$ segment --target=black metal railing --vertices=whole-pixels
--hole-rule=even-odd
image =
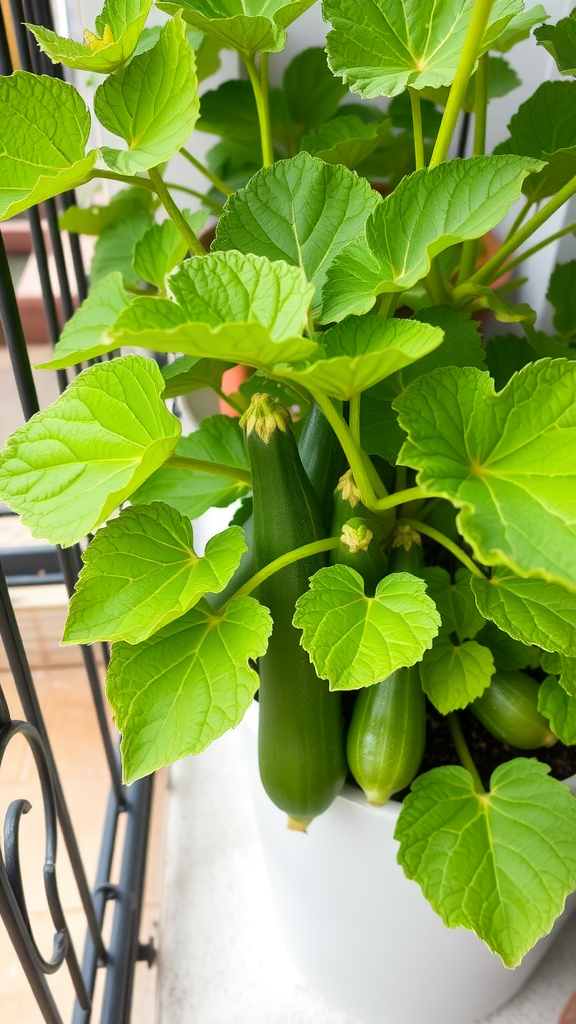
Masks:
[[[91,888],[80,852],[32,674],[6,584],[64,581],[70,594],[80,569],[80,548],[39,548],[0,551],[0,634],[26,721],[13,720],[0,685],[0,771],[6,750],[16,736],[23,737],[31,748],[41,787],[46,832],[44,879],[47,901],[55,932],[51,959],[45,959],[36,944],[28,911],[20,866],[19,831],[21,818],[31,807],[24,795],[9,805],[4,824],[4,852],[0,854],[0,914],[46,1024],[65,1024],[46,978],[66,965],[76,995],[72,1024],[95,1024],[91,1009],[98,970],[106,973],[99,1024],[129,1024],[135,964],[139,960],[154,961],[154,945],[138,942],[153,784],[153,778],[144,779],[127,788],[122,784],[117,739],[111,732],[104,702],[99,668],[93,647],[81,647],[87,682],[90,688],[111,783],[96,875]],[[57,201],[48,200],[39,208],[29,211],[30,234],[39,275],[50,340],[55,345],[60,335],[59,312],[64,322],[74,313],[73,291],[68,274],[64,245],[69,247],[79,301],[87,295],[87,283],[78,236],[60,234]],[[0,319],[24,416],[29,418],[40,409],[4,243],[0,232]],[[62,76],[62,71],[40,54],[23,23],[28,22],[53,27],[49,0],[9,0],[21,68],[30,72]],[[57,827],[59,825],[77,886],[86,923],[86,937],[82,961],[74,947],[58,892]],[[0,75],[13,73],[6,29],[0,7]],[[127,818],[122,840],[120,876],[116,885],[111,881],[113,859],[118,856],[120,816]],[[60,311],[52,287],[43,220],[46,225],[58,281]],[[103,927],[107,904],[114,903],[110,940],[104,942]],[[72,192],[59,199],[63,209],[76,201]],[[67,371],[57,371],[61,391],[67,384]],[[104,665],[109,661],[108,645],[102,645]]]

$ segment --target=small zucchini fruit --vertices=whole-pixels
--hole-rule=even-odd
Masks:
[[[330,553],[330,564],[345,564],[356,570],[364,580],[366,591],[369,596],[373,595],[377,585],[386,574],[387,559],[381,551],[377,536],[373,533],[373,525],[367,520],[358,516],[350,519],[342,526],[340,536],[340,543],[337,549]]]
[[[346,773],[344,726],[340,695],[329,690],[328,682],[318,677],[308,655],[300,644],[301,633],[292,624],[296,600],[308,589],[310,577],[327,562],[326,557],[321,554],[292,563],[273,575],[258,587],[257,597],[271,612],[274,624],[267,653],[259,661],[259,767],[264,788],[274,803],[288,814],[290,827],[304,831],[311,820],[328,808],[344,784]],[[245,430],[253,480],[254,568],[256,572],[275,559],[295,548],[325,537],[325,532],[318,499],[304,470],[292,431],[289,411],[264,394],[256,394],[240,422]]]
[[[407,668],[400,668],[383,681],[360,691],[356,700],[347,739],[348,764],[355,779],[365,793],[369,804],[384,805],[393,795],[409,785],[419,769],[424,752],[426,732],[426,702],[422,689],[418,665]]]
[[[549,722],[538,710],[539,683],[522,671],[497,671],[493,676],[489,686],[480,697],[470,705],[470,709],[476,717],[493,736],[505,744],[524,750],[533,750],[544,746],[551,747],[558,741],[550,726]]]
[[[393,535],[389,557],[389,573],[405,572],[418,575],[423,566],[423,554],[421,536],[410,526],[406,524],[399,524]]]

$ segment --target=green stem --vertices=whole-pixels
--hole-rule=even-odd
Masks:
[[[425,165],[421,106],[420,95],[418,91],[409,87],[408,91],[410,97],[413,127],[415,158],[415,166],[416,170],[422,169]]]
[[[429,294],[436,305],[450,304],[450,296],[443,276],[438,257],[432,258],[430,269],[425,282]]]
[[[195,255],[206,256],[206,251],[174,202],[157,168],[151,168],[148,173],[158,195],[165,209],[169,216],[181,233],[187,243],[191,253]]]
[[[224,195],[228,197],[233,194],[232,190],[206,167],[192,155],[189,151],[182,147],[179,152],[201,173],[214,185],[214,187]]]
[[[377,316],[386,319],[392,317],[394,312],[395,303],[397,299],[397,293],[391,292],[386,292],[381,294],[380,301],[377,311]]]
[[[508,257],[522,244],[576,193],[576,176],[574,176],[562,189],[519,230],[515,234],[502,244],[494,256],[475,273],[468,283],[485,284],[494,279],[495,271],[499,269]],[[458,299],[457,288],[454,293],[454,300]]]
[[[154,185],[147,179],[137,176],[122,175],[114,172],[98,168],[92,170],[91,179],[100,178],[117,181],[121,182],[128,185],[139,187],[151,192],[155,191]]]
[[[252,486],[252,480],[250,472],[241,468],[217,463],[205,460],[184,457],[173,455],[168,458],[163,465],[168,467],[181,469],[189,471],[197,471],[214,475],[227,477],[232,479],[247,486]]]
[[[504,241],[508,241],[508,239],[512,237],[521,226],[525,219],[532,205],[532,200],[528,198],[521,208],[512,225]]]
[[[384,498],[377,500],[374,508],[379,511],[390,509],[422,497],[424,493],[420,487],[416,486],[402,490],[395,491],[394,493]]]
[[[522,326],[528,340],[531,345],[535,348],[537,348],[537,335],[534,326],[531,322],[527,321],[522,321]]]
[[[339,546],[340,541],[339,537],[330,537],[325,539],[313,542],[295,549],[279,557],[264,567],[237,590],[230,599],[246,596],[252,592],[263,582],[278,571],[295,562],[318,554],[334,550]]]
[[[486,792],[481,779],[466,742],[456,713],[452,712],[447,717],[449,727],[452,739],[462,766],[470,773],[473,779],[475,791],[479,794],[485,794]]]
[[[355,443],[350,429],[344,420],[338,413],[330,399],[321,392],[311,391],[312,396],[320,407],[326,418],[332,427],[342,447],[351,468],[356,484],[360,490],[362,503],[373,510],[377,501],[375,492],[370,480],[362,455]]]
[[[485,578],[484,575],[475,563],[460,547],[439,531],[432,527],[418,520],[413,520],[405,517],[401,520],[418,532],[423,534],[443,546],[455,556],[465,566],[475,575],[481,578]]]
[[[405,490],[407,485],[407,466],[398,466],[396,472],[395,487],[395,491],[398,492]]]
[[[572,232],[576,232],[576,223],[572,223],[567,227],[553,234],[524,252],[508,263],[503,268],[507,273],[538,252],[550,244],[559,239]],[[502,273],[499,269],[492,280],[495,280]],[[514,285],[517,287],[517,283]]]
[[[465,42],[462,50],[456,75],[452,85],[429,166],[430,169],[442,163],[446,158],[459,117],[466,92],[485,34],[494,0],[476,0]]]
[[[356,446],[360,449],[360,425],[361,403],[361,394],[359,393],[352,396],[349,403],[349,425],[352,438]]]
[[[164,182],[166,188],[182,192],[192,196],[200,200],[205,205],[210,208],[213,213],[218,217],[222,212],[224,206],[205,194],[187,187],[171,182]]]
[[[473,151],[474,156],[485,155],[488,100],[489,68],[489,54],[485,53],[480,57],[475,78],[475,125]],[[464,242],[462,249],[458,280],[459,285],[467,280],[474,272],[478,258],[479,244],[479,239],[469,239]]]
[[[242,415],[246,410],[247,406],[243,408],[234,400],[232,396],[224,393],[221,389],[213,387],[213,389],[220,399],[226,403],[240,415]]]
[[[274,155],[267,98],[267,85],[264,90],[253,57],[242,56],[252,85],[258,114],[261,138],[263,167],[267,167],[274,163]],[[263,71],[267,72],[267,61],[264,61]]]

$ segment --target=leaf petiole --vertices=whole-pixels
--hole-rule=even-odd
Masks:
[[[250,472],[241,468],[204,460],[172,455],[162,464],[166,467],[176,468],[191,471],[196,471],[230,478],[238,482],[247,486],[251,486],[252,480]]]
[[[186,148],[182,147],[179,152],[201,173],[208,179],[217,190],[227,197],[233,194],[232,190],[214,174],[191,154]]]
[[[332,427],[342,447],[350,466],[356,483],[360,491],[362,503],[374,510],[377,499],[376,494],[371,482],[361,453],[354,441],[351,430],[344,420],[338,413],[330,399],[323,392],[310,391],[312,396],[320,407],[326,418]]]
[[[422,121],[421,105],[420,96],[418,91],[409,87],[408,91],[411,105],[413,128],[415,159],[415,165],[416,171],[425,167]]]
[[[462,766],[469,772],[473,779],[475,791],[479,794],[485,794],[486,792],[477,768],[473,760],[465,739],[456,713],[452,712],[447,716],[447,720],[453,742]]]
[[[264,567],[237,590],[229,600],[249,595],[254,590],[263,582],[275,573],[299,560],[336,549],[339,545],[340,537],[329,537],[297,548],[279,557]]]
[[[489,71],[489,54],[485,53],[480,58],[475,78],[475,122],[473,156],[481,156],[485,154],[488,99]],[[475,238],[466,240],[463,244],[458,279],[459,284],[467,280],[474,272],[478,258],[479,240]]]
[[[163,180],[158,168],[151,168],[148,173],[151,181],[167,213],[178,229],[187,243],[192,254],[202,256],[206,255],[206,251],[200,242],[195,233],[185,219],[173,200],[166,185]]]
[[[384,498],[378,499],[375,504],[375,510],[384,511],[423,497],[424,493],[420,487],[416,486],[409,488],[396,491],[392,494]]]
[[[400,522],[405,523],[418,532],[421,533],[440,544],[453,554],[464,565],[475,575],[483,579],[485,576],[476,564],[460,547],[439,531],[432,527],[418,520],[414,520],[409,518],[402,518]]]
[[[507,273],[544,248],[568,234],[572,232],[576,232],[576,222],[574,222],[543,240],[529,249],[523,252],[505,265],[502,270],[498,269],[491,280],[490,284],[500,276],[501,272],[505,271]],[[517,278],[512,283],[516,289],[519,285]]]
[[[260,129],[262,150],[263,167],[271,166],[274,162],[274,153],[272,140],[268,102],[267,72],[268,66],[266,54],[261,54],[261,60],[262,80],[258,73],[255,63],[254,58],[242,55],[252,86],[256,103]],[[263,80],[265,84],[263,89]]]
[[[97,178],[118,181],[128,185],[139,187],[151,192],[157,191],[151,181],[137,175],[132,176],[120,174],[115,172],[99,168],[95,168],[92,172],[91,179]]]

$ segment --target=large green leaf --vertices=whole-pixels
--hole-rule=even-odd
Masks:
[[[58,79],[18,71],[9,77],[0,78],[0,122],[2,126],[2,136],[0,142],[0,220],[5,220],[45,200],[75,187],[89,180],[98,155],[97,150],[86,151],[90,128],[90,114],[82,98],[72,86]]]
[[[251,703],[259,682],[257,674],[248,662],[265,654],[272,624],[269,612],[252,597],[234,598],[221,614],[215,613],[204,601],[148,639],[135,646],[124,643],[115,644],[107,676],[106,691],[122,736],[121,749],[125,782],[129,783],[185,756],[199,753],[226,731],[237,726]]]
[[[568,17],[562,19],[554,26],[543,26],[537,29],[534,34],[537,40],[538,45],[542,45],[553,57],[561,74],[576,76],[576,9],[572,9]]]
[[[244,481],[214,474],[173,467],[163,467],[149,477],[146,481],[132,496],[133,503],[148,503],[154,501],[164,501],[190,519],[196,518],[213,506],[226,507],[249,492],[249,488]],[[182,457],[200,459],[238,468],[244,472],[250,468],[244,441],[244,437],[237,420],[223,415],[216,415],[204,419],[197,431],[181,439],[174,454]]]
[[[341,164],[352,170],[378,148],[382,136],[389,132],[390,121],[364,123],[356,114],[335,117],[321,126],[316,133],[303,137],[301,145],[302,150],[331,164]]]
[[[420,673],[424,692],[439,711],[444,715],[465,707],[483,693],[489,685],[495,670],[494,659],[489,649],[474,641],[467,641],[454,645],[447,636],[435,640],[431,650],[426,652],[420,665]]]
[[[491,44],[491,49],[502,53],[507,52],[519,42],[529,38],[533,27],[549,18],[544,7],[537,3],[534,7],[517,14],[509,21],[506,27],[497,39]]]
[[[208,542],[204,556],[200,558],[194,551],[192,530],[189,519],[161,501],[147,505],[134,505],[123,510],[118,517],[99,530],[82,556],[84,564],[71,601],[63,638],[63,644],[124,640],[132,644],[139,643],[188,611],[207,593],[218,593],[227,585],[247,548],[240,527],[232,527],[217,535]]]
[[[553,326],[559,333],[570,336],[576,334],[576,259],[565,263],[558,263],[552,272],[546,297],[554,309]]]
[[[423,893],[448,928],[464,927],[473,930],[509,968],[515,967],[539,938],[548,933],[576,882],[576,801],[566,786],[548,776],[549,767],[534,759],[518,758],[498,767],[491,777],[489,793],[476,793],[470,773],[458,766],[436,768],[417,778],[408,797],[404,800],[395,835],[400,844],[398,859],[407,877],[418,882]]]
[[[528,668],[539,668],[541,653],[538,648],[526,645],[514,639],[507,633],[502,630],[492,621],[488,621],[476,637],[477,642],[491,651],[497,671],[516,671]]]
[[[152,225],[136,243],[133,252],[133,266],[138,278],[153,284],[161,291],[165,291],[165,278],[177,265],[183,261],[188,251],[188,244],[177,227],[171,219],[166,219],[163,223]],[[207,216],[206,211],[199,211],[193,214],[186,210],[182,213],[189,225],[197,235],[204,227]]]
[[[259,52],[276,52],[284,49],[286,42],[286,28],[312,5],[315,0],[175,0],[158,0],[157,5],[161,10],[174,15],[180,10],[188,23],[220,40],[224,46],[237,50],[247,57]]]
[[[549,651],[557,651],[571,657],[576,657],[576,595],[558,584],[536,579],[528,579],[517,576],[505,567],[494,570],[491,580],[474,577],[471,582],[473,592],[482,615],[496,623],[499,627],[524,644],[535,644]]]
[[[334,115],[341,100],[347,92],[347,87],[333,76],[327,64],[325,50],[320,47],[311,47],[297,54],[285,70],[283,78],[283,90],[290,118],[301,134],[321,125]]]
[[[152,0],[106,0],[102,12],[96,19],[96,33],[85,30],[83,43],[79,43],[71,39],[59,36],[54,32],[40,25],[28,25],[36,38],[40,49],[49,56],[53,63],[61,63],[73,69],[108,74],[123,66],[135,49],[152,5]]]
[[[213,359],[204,359],[188,356],[181,356],[162,368],[162,375],[165,382],[164,395],[165,399],[182,395],[207,387],[220,391],[222,390],[222,377],[224,372],[231,368],[233,364]]]
[[[91,359],[109,349],[107,342],[103,340],[105,333],[112,325],[121,312],[128,306],[130,299],[123,285],[121,273],[114,272],[101,280],[91,288],[88,296],[64,327],[51,359],[45,363],[37,364],[37,368],[56,369]]]
[[[403,0],[323,0],[323,15],[333,26],[327,40],[328,62],[334,74],[340,76],[350,89],[368,98],[380,96],[395,96],[409,86],[417,89],[450,85],[454,79],[474,7],[474,0],[419,0],[418,4]],[[523,0],[495,0],[482,49],[487,51],[493,41],[499,37],[512,17],[523,10]]]
[[[441,636],[455,633],[460,643],[467,639],[474,639],[485,623],[484,617],[478,610],[471,587],[474,576],[466,569],[457,570],[454,583],[447,571],[437,566],[421,569],[421,575],[427,586],[427,592],[433,600],[442,619]]]
[[[139,279],[133,265],[133,252],[136,244],[153,224],[153,216],[150,211],[142,210],[136,214],[111,225],[102,232],[96,243],[90,269],[90,281],[93,286],[112,273],[117,272],[121,274],[126,287],[136,287]]]
[[[361,438],[363,447],[370,454],[379,455],[394,464],[406,436],[398,424],[397,414],[392,406],[393,402],[413,380],[441,366],[474,366],[483,369],[485,365],[485,358],[477,321],[471,319],[469,314],[455,311],[447,307],[433,307],[420,310],[413,320],[442,329],[444,333],[444,342],[427,356],[397,372],[366,392],[362,398]]]
[[[443,330],[415,321],[396,319],[384,319],[374,316],[352,317],[317,337],[320,341],[319,350],[307,364],[281,365],[275,369],[278,374],[310,389],[322,391],[332,397],[346,400],[370,387],[380,380],[421,359],[440,345],[443,339]]]
[[[280,161],[254,176],[246,188],[228,200],[218,224],[214,249],[219,250],[237,249],[300,266],[317,291],[316,306],[320,306],[320,297],[328,268],[341,250],[361,232],[369,214],[382,201],[366,181],[344,167],[330,165],[304,152],[291,159]]]
[[[561,81],[547,82],[541,84],[533,95],[520,106],[508,125],[510,138],[496,148],[496,152],[532,157],[546,161],[546,166],[538,173],[529,175],[523,186],[524,193],[534,202],[554,194],[576,174],[576,125],[573,113],[576,100],[576,82]]]
[[[162,28],[158,42],[149,50],[133,59],[128,65],[106,79],[94,95],[94,111],[105,128],[126,141],[129,149],[124,151],[102,146],[101,152],[106,162],[114,171],[130,175],[147,170],[170,159],[189,139],[199,114],[194,54],[188,43],[181,15],[177,15]]]
[[[457,242],[480,237],[497,225],[520,196],[523,179],[533,170],[540,170],[541,163],[525,157],[503,156],[483,156],[443,163],[430,171],[423,169],[403,179],[394,191],[368,216],[364,233],[346,246],[332,263],[323,292],[323,322],[338,320],[351,313],[360,314],[370,310],[381,293],[398,292],[409,289],[426,276],[433,258]]]
[[[320,677],[328,679],[332,690],[355,689],[372,685],[386,678],[398,668],[410,666],[419,661],[437,633],[440,619],[433,602],[426,594],[423,581],[407,573],[390,574],[378,583],[374,598],[365,596],[363,578],[354,570],[343,564],[320,569],[311,579],[310,588],[297,602],[293,623],[303,630],[301,644],[308,653]]]
[[[401,463],[418,470],[417,480],[425,493],[445,497],[461,510],[457,519],[459,529],[481,561],[488,565],[505,565],[521,576],[543,578],[576,588],[576,364],[568,360],[543,359],[529,365],[514,376],[504,390],[496,395],[492,378],[474,368],[443,368],[413,382],[394,403],[408,437],[398,457]]]
[[[167,410],[162,398],[163,378],[155,362],[140,356],[133,355],[93,366],[79,374],[55,403],[37,414],[12,434],[0,459],[0,496],[19,515],[34,535],[64,546],[72,545],[97,527],[153,473],[173,452],[181,432],[180,422]]]
[[[552,674],[544,680],[540,687],[538,695],[538,710],[549,720],[552,730],[564,745],[576,745],[576,696],[570,696]]]

